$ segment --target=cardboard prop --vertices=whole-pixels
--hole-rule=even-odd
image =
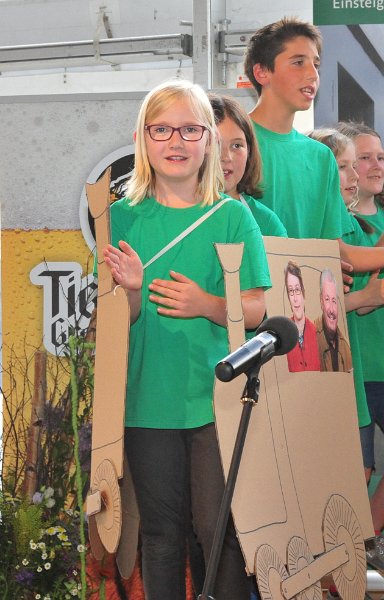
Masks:
[[[331,572],[342,600],[363,600],[366,583],[366,564],[364,540],[374,535],[362,460],[352,373],[338,372],[288,372],[287,356],[277,356],[261,368],[259,401],[252,411],[232,503],[232,513],[248,571],[256,574],[262,600],[280,600],[294,598],[301,600],[322,600],[320,579]],[[313,321],[321,314],[319,295],[319,275],[326,266],[334,273],[338,284],[339,317],[338,326],[348,341],[338,245],[334,241],[264,238],[273,286],[266,294],[267,316],[292,314],[285,285],[284,270],[290,259],[301,267],[306,292],[305,303],[306,316]],[[228,383],[215,380],[214,405],[217,431],[224,472],[227,477],[242,409],[240,402],[246,379],[244,374]],[[232,247],[229,251],[217,247],[225,274],[228,309],[228,323],[231,352],[244,340],[244,331],[238,307],[239,283],[234,271],[239,260]]]
[[[109,269],[103,259],[103,248],[110,243],[110,224],[109,217],[110,195],[110,168],[95,184],[87,184],[86,189],[90,211],[95,221],[96,238],[98,257],[98,293],[93,413],[90,493],[87,498],[87,513],[89,517],[89,532],[92,551],[96,558],[101,559],[105,550],[111,553],[117,552],[117,560],[121,574],[128,579],[133,569],[136,557],[139,519],[133,487],[128,469],[124,459],[124,424],[130,317],[128,297],[126,291],[115,284]],[[122,529],[124,533],[122,544],[119,545]]]
[[[364,540],[374,536],[361,455],[352,373],[289,372],[286,355],[274,358],[262,368],[259,400],[252,413],[232,504],[233,517],[249,573],[256,573],[262,600],[321,600],[320,578],[331,572],[343,600],[362,600],[364,596],[366,573]],[[117,553],[118,568],[124,577],[129,577],[135,562],[138,532],[138,515],[133,488],[123,457],[124,408],[128,351],[129,307],[126,292],[115,285],[106,264],[99,263],[99,288],[91,478],[91,490],[87,502],[92,550],[100,559],[105,551]],[[321,313],[319,298],[319,274],[327,266],[336,276],[339,290],[343,290],[337,242],[265,238],[273,287],[266,295],[268,316],[281,315],[292,316],[285,287],[284,272],[288,260],[292,259],[301,267],[306,287],[306,314],[313,322]],[[215,379],[214,405],[217,431],[224,472],[227,476],[242,408],[240,400],[247,376],[242,375],[227,384]],[[245,340],[239,280],[243,245],[216,245],[225,276],[230,352],[239,347]],[[95,219],[98,255],[109,241],[109,171],[97,183],[86,187],[90,208]],[[339,292],[339,328],[348,340],[342,296]],[[124,532],[120,546],[121,527]]]

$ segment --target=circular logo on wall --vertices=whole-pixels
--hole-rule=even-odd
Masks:
[[[125,196],[126,185],[134,166],[134,145],[128,145],[120,148],[107,155],[96,165],[87,178],[88,183],[95,183],[103,175],[107,168],[111,167],[110,200],[111,203]],[[93,218],[89,211],[85,184],[80,199],[79,214],[82,233],[85,240],[90,250],[94,252],[96,245]]]

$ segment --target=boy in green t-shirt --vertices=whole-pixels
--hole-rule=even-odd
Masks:
[[[319,142],[310,139],[293,128],[293,122],[297,111],[309,110],[319,88],[319,71],[322,42],[319,30],[313,25],[294,18],[285,17],[279,21],[265,26],[256,31],[249,41],[245,59],[245,72],[260,96],[250,115],[254,125],[262,158],[264,194],[260,201],[274,211],[285,225],[289,237],[335,239],[339,241],[341,258],[348,264],[347,270],[367,271],[384,267],[384,249],[356,247],[345,243],[340,237],[350,231],[350,220],[340,193],[337,166],[331,151]],[[351,284],[351,278],[345,278],[345,282]]]

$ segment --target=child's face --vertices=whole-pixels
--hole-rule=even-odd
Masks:
[[[306,110],[311,106],[319,87],[319,70],[320,60],[316,46],[308,37],[299,36],[287,42],[282,52],[276,56],[274,72],[262,69],[262,78],[259,82],[263,85],[263,90],[267,92],[269,98],[273,96],[277,102],[291,113]],[[255,76],[257,80],[257,65],[255,65]]]
[[[156,175],[156,182],[188,182],[197,186],[198,174],[199,170],[209,149],[208,140],[208,132],[204,131],[201,141],[186,141],[182,139],[179,131],[174,131],[170,139],[166,141],[154,141],[146,130],[145,137],[148,159]],[[189,100],[177,100],[164,111],[157,115],[149,125],[166,125],[174,127],[179,127],[189,125],[203,125],[194,114]]]
[[[354,139],[357,163],[356,164],[356,170],[359,176],[359,196],[367,198],[382,192],[384,183],[384,151],[379,137],[364,134],[358,136]]]
[[[225,183],[225,192],[229,195],[235,198],[239,197],[237,190],[237,186],[244,174],[246,166],[248,154],[248,149],[245,135],[241,128],[232,120],[227,117],[218,125],[218,130],[220,135],[221,145],[221,165],[223,170]]]
[[[340,192],[347,207],[356,199],[358,190],[357,185],[359,178],[355,169],[356,165],[356,155],[353,143],[349,143],[343,152],[339,154],[336,160],[338,165],[340,180]]]

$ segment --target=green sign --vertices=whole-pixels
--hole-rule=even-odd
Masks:
[[[313,23],[316,25],[338,25],[343,24],[347,25],[356,24],[377,24],[384,23],[384,0],[313,0]]]

